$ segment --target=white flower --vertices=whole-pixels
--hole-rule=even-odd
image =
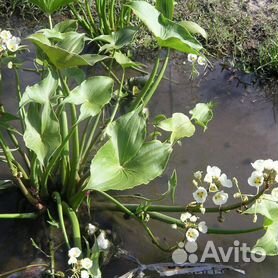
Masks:
[[[206,59],[203,57],[199,56],[198,59],[198,61],[197,61],[199,65],[203,66],[206,65]]]
[[[94,235],[98,228],[94,225],[90,223],[89,223],[87,227],[87,231],[88,235],[92,236],[93,235]]]
[[[272,196],[275,201],[278,201],[278,188],[274,188],[271,193]]]
[[[204,181],[208,183],[212,183],[213,181],[213,179],[219,179],[221,174],[221,170],[217,167],[216,166],[210,167],[212,166],[207,166],[207,173],[204,179]]]
[[[193,242],[196,241],[197,237],[198,239],[199,234],[198,230],[194,228],[189,228],[186,233],[186,237],[189,242]]]
[[[189,220],[191,220],[189,221],[194,223],[197,222],[198,218],[198,217],[194,215],[192,216],[191,216]]]
[[[215,183],[211,183],[209,187],[209,192],[213,192],[213,193],[218,191],[218,188]]]
[[[202,171],[196,171],[194,174],[194,178],[197,178],[195,179],[200,180],[202,177]]]
[[[206,210],[206,208],[202,207],[201,206],[200,211],[202,214],[205,214]]]
[[[193,196],[196,202],[199,203],[204,203],[206,200],[208,194],[206,189],[203,187],[199,187],[194,193],[193,191]]]
[[[8,69],[12,69],[13,67],[13,62],[11,60],[7,65]]]
[[[183,213],[182,213],[180,217],[180,219],[183,223],[184,222],[190,218],[192,216],[191,213],[187,212]]]
[[[85,258],[81,260],[80,263],[82,268],[87,269],[87,270],[91,268],[93,264],[91,259],[87,258]]]
[[[70,257],[68,261],[68,265],[77,264],[77,258],[73,257]]]
[[[81,270],[81,278],[89,278],[89,273],[85,270]]]
[[[269,170],[273,170],[274,166],[275,165],[273,160],[272,159],[268,159],[264,161],[264,169]]]
[[[175,230],[178,228],[177,224],[171,224],[171,228]]]
[[[277,174],[278,172],[278,161],[277,160],[273,162],[273,169]]]
[[[6,41],[6,46],[8,50],[12,52],[16,52],[19,48],[19,42],[18,38],[14,37],[12,37],[12,38]]]
[[[207,233],[208,229],[208,228],[205,221],[200,221],[202,222],[199,222],[198,226],[198,230],[203,233]]]
[[[262,172],[265,170],[273,170],[277,169],[278,163],[275,161],[274,161],[271,159],[264,160],[260,159],[261,160],[257,160],[253,163],[251,163],[252,167],[257,171]]]
[[[4,30],[0,32],[0,38],[5,42],[12,38],[12,35],[10,31]]]
[[[233,185],[231,180],[227,178],[227,175],[223,173],[223,175],[222,173],[219,179],[220,182],[223,187],[231,188]]]
[[[228,194],[222,191],[221,191],[219,192],[218,192],[214,195],[212,199],[215,205],[219,205],[220,206],[226,203],[228,199]]]
[[[101,250],[105,250],[109,248],[110,244],[109,239],[108,241],[105,237],[105,233],[106,232],[102,231],[101,232],[97,238],[97,242],[98,246]]]
[[[196,62],[198,57],[196,54],[188,54],[188,61],[192,63]]]
[[[264,177],[262,172],[258,171],[253,171],[251,175],[248,179],[248,183],[250,186],[259,187],[263,184],[264,180]]]
[[[70,258],[74,257],[72,258],[77,258],[81,255],[81,251],[78,247],[74,247],[72,248],[68,251],[68,255]]]

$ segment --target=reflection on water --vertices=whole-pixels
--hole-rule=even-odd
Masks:
[[[151,116],[163,113],[169,116],[174,112],[188,112],[196,103],[201,102],[215,101],[217,105],[215,116],[205,134],[200,128],[194,137],[183,141],[182,147],[177,145],[166,175],[151,185],[139,188],[134,192],[154,196],[165,191],[167,186],[167,180],[173,169],[177,169],[178,176],[177,203],[184,204],[192,200],[191,193],[194,189],[192,182],[192,173],[197,170],[205,170],[207,165],[217,165],[230,177],[234,176],[238,178],[243,190],[254,193],[245,183],[251,171],[250,162],[260,158],[269,158],[278,159],[278,129],[273,114],[272,103],[265,99],[263,90],[259,87],[253,86],[244,86],[244,83],[251,83],[250,76],[241,75],[239,79],[245,81],[239,83],[237,77],[228,71],[222,71],[221,66],[217,65],[214,71],[208,73],[201,79],[190,81],[184,71],[188,69],[172,64],[169,68],[167,75],[176,82],[164,80],[150,107]],[[98,217],[103,224],[111,228],[118,234],[124,249],[144,263],[152,263],[166,261],[171,261],[171,255],[163,253],[153,246],[139,224],[132,220],[124,220],[121,214],[104,212]],[[0,272],[30,263],[36,255],[31,246],[29,239],[30,229],[34,229],[36,224],[30,226],[30,222],[15,223],[8,221],[1,223],[0,252]],[[240,264],[240,267],[247,271],[246,277],[277,277],[278,269],[277,258],[273,257],[260,264]],[[211,227],[236,228],[253,226],[251,217],[237,217],[233,214],[225,215],[225,224],[220,224],[217,220],[217,215],[210,215],[207,221]],[[154,222],[149,225],[164,244],[174,244],[179,238],[178,233],[164,224]],[[129,262],[115,259],[104,269],[104,277],[110,278],[123,273],[136,266]],[[14,110],[14,94],[15,88],[13,76],[10,72],[5,71],[6,81],[4,91],[4,100],[8,105],[9,111]],[[202,235],[198,242],[200,251],[207,240],[213,240],[217,246],[227,247],[232,246],[235,238],[231,236],[210,236]],[[5,195],[0,195],[0,213],[6,212],[7,205],[12,211],[16,211],[18,205],[14,204]],[[252,246],[261,233],[237,237],[237,239]],[[24,73],[24,85],[34,83],[36,78],[32,73]],[[239,277],[241,274],[227,273],[224,277]],[[0,170],[2,177],[6,173]],[[9,200],[8,204],[2,200]],[[26,249],[22,249],[23,242]]]

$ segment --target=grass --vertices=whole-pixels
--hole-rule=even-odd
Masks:
[[[278,4],[276,0],[261,0],[258,2],[265,2],[258,8],[251,5],[252,1],[248,0],[186,0],[176,0],[175,20],[191,20],[197,23],[208,32],[208,41],[202,41],[205,47],[211,55],[217,59],[223,59],[225,63],[230,66],[238,68],[246,72],[258,72],[261,74],[274,75],[278,73]],[[8,18],[12,15],[33,21],[42,15],[39,10],[26,0],[6,0],[0,2],[0,18]],[[150,54],[156,45],[151,35],[147,30],[143,29],[138,36],[131,50],[136,52],[134,54],[141,52]],[[153,0],[147,0],[148,2],[153,3]]]
[[[223,58],[232,65],[247,72],[254,71],[261,71],[266,72],[270,71],[269,64],[264,67],[260,67],[262,62],[262,45],[267,45],[266,42],[273,41],[272,37],[276,37],[278,29],[278,20],[277,15],[278,9],[278,5],[276,1],[271,1],[257,9],[247,0],[225,0],[221,1],[215,0],[188,0],[185,5],[183,0],[177,0],[175,19],[180,20],[193,20],[206,29],[209,38],[207,42],[203,42],[205,46],[211,54],[218,59]],[[276,44],[273,44],[273,53]],[[267,52],[267,46],[263,49]],[[269,55],[265,53],[264,56]]]
[[[0,16],[1,18],[5,18],[7,19],[14,15],[24,19],[31,19],[31,20],[35,19],[42,14],[38,8],[37,8],[27,0],[3,0],[5,1],[0,1]]]

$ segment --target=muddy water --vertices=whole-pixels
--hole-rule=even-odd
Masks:
[[[176,146],[168,171],[168,178],[173,169],[177,169],[178,177],[178,187],[176,197],[176,203],[185,204],[192,201],[192,192],[195,188],[192,184],[192,172],[199,170],[205,170],[207,165],[217,165],[230,177],[237,177],[243,192],[255,193],[247,184],[247,179],[252,170],[250,162],[260,158],[278,158],[278,127],[275,120],[276,110],[271,101],[266,100],[264,90],[256,85],[251,85],[253,80],[252,76],[224,70],[218,64],[213,72],[208,72],[198,80],[188,81],[188,68],[171,64],[167,75],[173,82],[167,81],[163,82],[158,92],[152,101],[150,109],[152,116],[163,113],[168,116],[175,112],[187,113],[198,102],[214,101],[217,105],[215,116],[205,134],[200,128],[194,137],[183,141],[182,146]],[[124,247],[133,255],[138,258],[144,263],[149,263],[165,261],[171,261],[171,255],[161,252],[153,246],[140,227],[131,221],[123,221],[118,214],[109,217],[120,225],[115,225],[123,241]],[[277,258],[273,257],[260,264],[250,263],[237,263],[231,258],[230,263],[246,271],[246,277],[277,277],[278,273]],[[199,247],[198,256],[208,240],[213,240],[215,246],[227,248],[234,245],[234,240],[239,240],[240,244],[245,243],[250,247],[254,245],[258,237],[262,235],[262,231],[254,234],[235,236],[201,236],[198,241]],[[217,221],[217,215],[211,215],[206,219],[210,227],[228,229],[248,228],[253,227],[252,218],[230,214],[224,216],[225,222],[221,224]],[[155,222],[151,226],[155,233],[164,244],[177,242],[180,238],[176,231],[171,230],[169,226]],[[167,177],[162,177],[151,185],[142,187],[134,192],[154,197],[167,189]],[[240,277],[240,274],[227,273],[221,277]],[[230,193],[231,203],[233,190],[226,190]],[[260,224],[260,219],[256,225]]]
[[[244,191],[254,193],[245,183],[251,171],[250,162],[259,158],[269,158],[278,159],[278,129],[275,119],[275,110],[271,102],[265,98],[263,89],[257,86],[247,85],[252,83],[252,76],[243,75],[225,70],[219,65],[212,71],[193,81],[189,80],[188,67],[171,64],[166,76],[172,81],[164,80],[150,106],[151,116],[163,113],[169,116],[174,112],[180,112],[187,113],[196,103],[212,101],[217,103],[214,118],[205,134],[200,128],[194,137],[183,141],[182,146],[176,146],[172,159],[166,174],[151,185],[139,188],[135,192],[150,196],[156,196],[167,189],[167,180],[173,169],[177,169],[179,179],[176,200],[177,204],[185,204],[192,200],[191,193],[194,189],[192,182],[192,173],[197,170],[205,170],[207,165],[217,165],[230,177],[237,177]],[[148,237],[137,223],[131,220],[124,220],[121,214],[104,212],[99,217],[104,226],[113,230],[118,235],[122,248],[137,258],[143,263],[171,262],[171,254],[165,254],[152,245]],[[0,252],[0,272],[28,264],[37,256],[30,244],[30,229],[34,234],[36,224],[30,226],[30,222],[23,222],[19,224],[7,221],[1,223]],[[278,269],[277,258],[273,257],[260,264],[234,264],[232,259],[230,263],[247,271],[246,277],[277,277]],[[199,255],[207,240],[213,240],[216,246],[227,248],[233,245],[235,239],[252,247],[260,233],[235,237],[229,236],[201,235],[199,242]],[[225,222],[221,225],[217,220],[217,215],[209,215],[208,222],[211,227],[235,228],[253,227],[251,217],[237,217],[233,215],[225,215]],[[176,243],[180,238],[179,234],[166,225],[155,222],[149,224],[164,245]],[[6,69],[4,75],[7,81],[4,88],[4,100],[10,110],[14,110],[15,92],[14,75]],[[104,277],[110,278],[124,273],[134,266],[127,261],[114,259],[104,270]],[[13,196],[9,199],[2,194],[0,198],[0,213],[5,212],[8,207],[10,212],[15,211],[20,204],[12,204]],[[25,73],[23,77],[25,85],[34,83],[36,79],[35,74]],[[240,275],[232,273],[227,273],[222,277],[239,277]],[[4,176],[6,172],[2,169],[0,174]],[[32,57],[28,55],[29,64]],[[24,249],[20,246],[24,242]]]

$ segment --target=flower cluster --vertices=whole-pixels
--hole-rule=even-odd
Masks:
[[[278,182],[278,161],[274,161],[271,159],[264,160],[260,159],[251,164],[254,169],[254,170],[251,174],[251,175],[248,179],[248,184],[251,186],[258,188],[263,185],[266,180],[270,183],[268,184],[273,184]]]
[[[73,266],[73,269],[74,273],[80,273],[80,277],[83,278],[89,278],[90,276],[90,269],[92,268],[93,264],[92,260],[90,258],[86,258],[78,260],[78,259],[81,255],[82,252],[81,251],[78,247],[73,247],[68,251],[69,261],[68,259],[68,264]]]
[[[182,213],[180,217],[180,220],[185,223],[186,231],[186,238],[188,242],[195,242],[199,236],[199,232],[203,233],[207,233],[208,229],[208,228],[205,221],[200,221],[198,224],[199,217],[195,216],[188,212],[184,212],[186,213]]]
[[[204,57],[200,56],[199,57],[195,54],[188,54],[188,61],[194,64],[197,62],[198,64],[202,66],[206,65],[206,59]]]
[[[87,225],[87,229],[86,229],[89,236],[95,236],[95,235],[99,230],[99,234],[96,238],[97,244],[98,244],[98,248],[103,251],[109,249],[109,248],[111,245],[110,241],[106,238],[106,232],[104,230],[100,230],[94,225],[90,223]]]
[[[197,187],[197,191],[193,192],[193,197],[196,202],[202,206],[207,199],[209,193],[214,193],[212,200],[215,205],[220,206],[226,203],[228,199],[228,194],[221,190],[219,190],[223,187],[227,188],[231,188],[233,185],[232,180],[228,179],[226,173],[221,173],[221,169],[215,166],[207,166],[207,171],[205,176],[202,181],[202,172],[198,171],[194,174],[194,178],[195,178],[194,182]],[[209,185],[207,190],[206,186],[202,184],[205,183]],[[201,183],[201,186],[198,185]]]
[[[13,53],[20,49],[20,45],[21,39],[18,37],[13,36],[10,31],[4,30],[1,31],[1,28],[0,30],[0,55],[5,54],[9,52]]]

